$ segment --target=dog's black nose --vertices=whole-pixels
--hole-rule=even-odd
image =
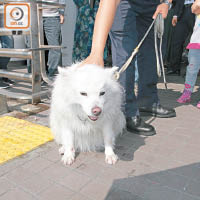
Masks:
[[[100,108],[96,106],[97,107],[92,108],[92,112],[95,116],[99,116],[100,115],[102,111],[101,108]]]

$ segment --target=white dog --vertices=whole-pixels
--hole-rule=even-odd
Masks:
[[[123,90],[119,83],[114,79],[114,74],[117,69],[116,67],[110,68],[104,68],[94,65],[86,65],[81,67],[77,64],[66,68],[58,68],[59,73],[54,83],[54,87],[52,95],[50,118],[50,124],[53,135],[54,134],[56,142],[62,145],[59,150],[60,154],[63,154],[62,161],[66,164],[71,165],[75,160],[75,150],[84,151],[94,151],[101,147],[105,147],[105,161],[109,164],[115,164],[118,158],[113,150],[116,136],[120,134],[125,126],[125,119],[121,110]]]

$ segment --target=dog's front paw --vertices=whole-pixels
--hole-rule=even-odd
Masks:
[[[106,155],[105,161],[107,164],[111,164],[112,165],[116,163],[118,159],[118,156],[117,155],[113,153],[113,154],[110,155]]]
[[[66,165],[72,165],[74,163],[75,159],[75,155],[73,154],[64,154],[62,158],[62,162]]]

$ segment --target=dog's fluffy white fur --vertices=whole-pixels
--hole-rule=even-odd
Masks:
[[[62,161],[66,164],[72,164],[75,160],[75,151],[94,151],[102,147],[105,147],[105,161],[109,164],[115,164],[118,158],[117,157],[113,150],[116,136],[123,132],[125,125],[125,119],[121,109],[123,92],[122,88],[114,78],[114,74],[117,69],[115,67],[111,68],[104,68],[94,65],[77,66],[80,64],[75,64],[70,67],[58,69],[59,73],[55,79],[54,86],[52,93],[50,120],[50,127],[57,143],[61,145],[60,153],[63,154]]]

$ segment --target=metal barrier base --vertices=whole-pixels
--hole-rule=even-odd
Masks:
[[[50,89],[48,85],[44,86],[41,87],[41,91],[38,93],[36,93],[32,94],[32,87],[31,83],[26,82],[16,81],[14,85],[8,88],[4,89],[0,89],[0,96],[7,96],[5,97],[19,100],[27,100],[28,103],[32,103],[32,99],[36,97],[43,97],[40,99],[50,98],[51,88]]]
[[[5,95],[0,94],[0,114],[4,114],[9,112],[8,111],[7,99]]]

